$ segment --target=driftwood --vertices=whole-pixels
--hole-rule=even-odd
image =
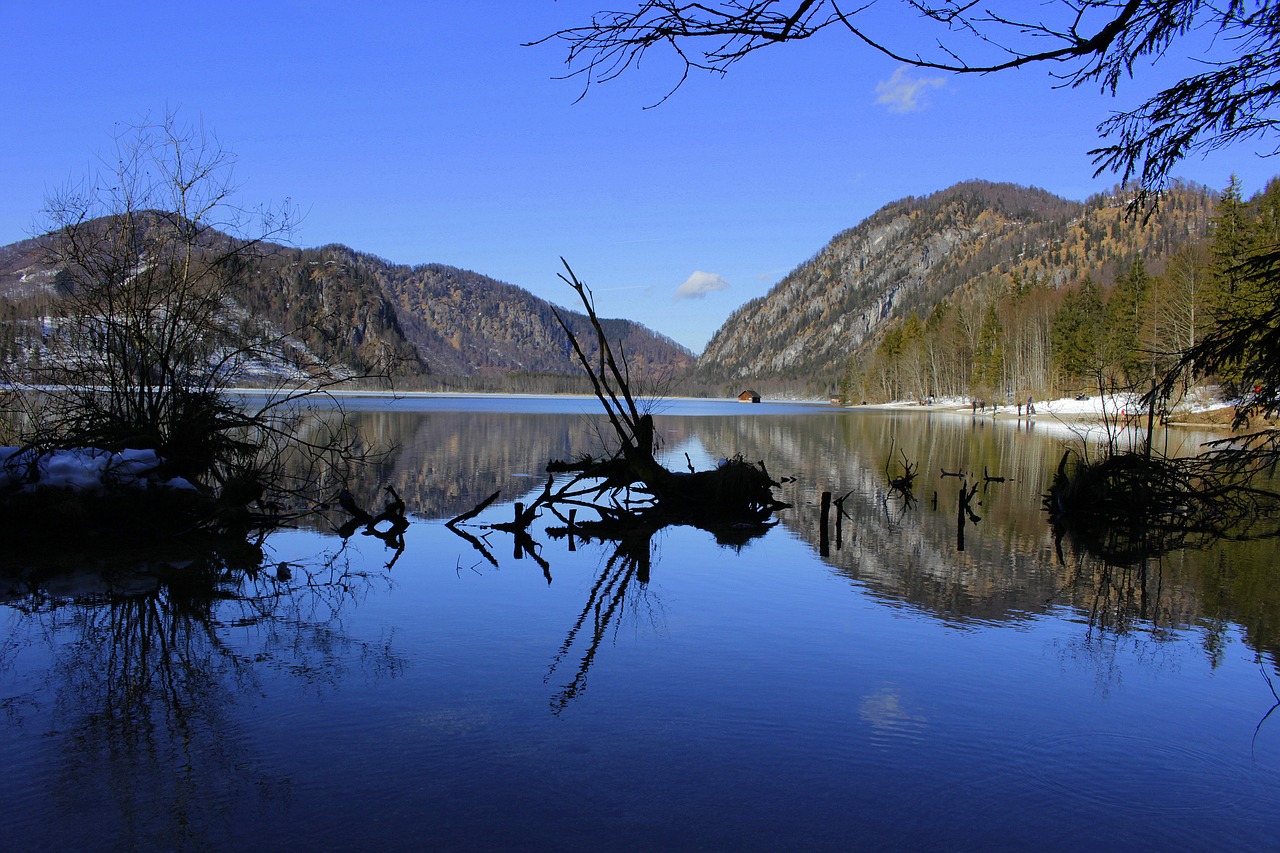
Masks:
[[[1110,453],[1094,460],[1077,459],[1072,466],[1070,449],[1063,454],[1048,492],[1042,498],[1058,539],[1066,535],[1077,546],[1117,565],[1131,564],[1181,547],[1201,545],[1223,537],[1250,538],[1280,535],[1280,493],[1254,484],[1259,474],[1267,474],[1265,466],[1254,470],[1235,447],[1222,445],[1198,456],[1171,458],[1146,450]]]
[[[844,509],[844,504],[847,499],[853,495],[853,491],[849,491],[840,497],[833,500],[832,504],[835,509],[836,527],[836,534],[835,539],[836,549],[840,550],[842,547],[843,519],[848,519],[852,522],[852,519]],[[854,535],[856,539],[856,530]]]
[[[493,493],[477,505],[472,509],[451,519],[446,524],[451,527],[461,524],[476,516],[494,502],[500,496],[501,492],[500,490]]]
[[[976,482],[970,487],[966,479],[962,484],[957,503],[957,551],[963,552],[965,548],[965,532],[966,522],[976,524],[981,521],[981,517],[976,514],[973,508],[973,500],[980,485]]]
[[[546,509],[566,524],[548,534],[610,539],[629,550],[636,535],[646,544],[651,533],[668,524],[692,525],[712,531],[720,542],[745,541],[770,526],[773,512],[791,506],[776,499],[772,491],[781,485],[771,477],[763,461],[747,461],[741,454],[722,460],[714,470],[696,471],[686,455],[686,471],[673,471],[656,461],[656,437],[652,415],[642,411],[635,395],[625,355],[614,350],[595,311],[592,294],[567,265],[563,279],[580,298],[596,341],[591,354],[559,311],[553,311],[606,416],[618,449],[603,456],[584,455],[572,460],[549,460],[545,470],[551,475],[541,493],[528,505],[518,504],[514,519],[487,527],[525,537],[533,521]],[[454,529],[474,517],[496,499],[496,495],[448,523]],[[600,520],[571,522],[563,514],[578,509],[594,509]],[[537,556],[532,541],[523,538],[517,542],[517,557],[523,552]]]
[[[404,534],[410,524],[405,513],[407,505],[392,486],[384,488],[390,497],[378,514],[371,514],[357,503],[354,497],[346,488],[337,495],[337,503],[352,517],[335,531],[345,541],[358,531],[383,541],[387,546],[394,549],[395,554],[385,568],[392,568],[405,549]]]
[[[916,464],[912,463],[901,449],[898,450],[903,471],[898,477],[893,476],[890,468],[893,458],[893,447],[891,443],[889,455],[885,465],[885,474],[890,486],[891,490],[898,492],[906,498],[911,499],[914,482],[918,472]]]
[[[829,556],[829,513],[831,504],[832,496],[828,490],[821,493],[820,510],[820,520],[819,524],[820,536],[820,540],[819,553],[821,557],[825,557]]]
[[[913,491],[918,470],[917,465],[909,460],[900,448],[897,453],[901,459],[902,474],[895,476],[892,467],[894,459],[894,444],[891,442],[884,470],[889,489],[883,500],[885,511],[889,514],[889,498],[895,494],[901,499],[903,512],[913,509],[917,502]]]

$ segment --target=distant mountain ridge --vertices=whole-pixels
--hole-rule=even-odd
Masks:
[[[612,342],[619,344],[635,377],[651,386],[685,373],[684,393],[737,394],[742,388],[819,395],[835,389],[850,366],[865,360],[885,331],[913,312],[922,320],[940,303],[962,305],[981,290],[1018,279],[1062,288],[1090,275],[1103,288],[1135,257],[1142,257],[1155,273],[1179,246],[1206,235],[1216,195],[1204,187],[1175,185],[1148,217],[1133,217],[1120,192],[1077,203],[1040,189],[972,180],[926,196],[896,200],[837,236],[762,296],[732,313],[698,358],[668,338],[625,318],[603,321]],[[297,344],[319,361],[357,371],[394,361],[403,386],[490,390],[567,390],[582,374],[550,303],[518,287],[478,273],[441,264],[403,265],[336,244],[308,250],[275,246],[254,262],[242,309],[247,323],[262,323],[278,331],[306,329]],[[16,338],[33,332],[35,319],[47,315],[56,296],[56,271],[42,267],[36,240],[0,247],[0,312],[0,345],[0,358],[13,362],[32,355]],[[593,345],[583,313],[560,311],[585,345]]]
[[[580,369],[569,342],[554,315],[552,304],[515,285],[503,283],[477,273],[441,264],[427,264],[410,267],[377,261],[373,273],[407,325],[409,336],[416,341],[430,340],[433,359],[471,374],[517,370],[535,373],[579,373]],[[643,380],[685,371],[694,362],[692,353],[672,340],[630,319],[601,319],[611,343],[619,346],[634,374]],[[558,308],[559,312],[589,353],[594,353],[594,340],[585,313]]]
[[[278,334],[298,330],[296,344],[322,363],[355,373],[393,362],[396,376],[411,385],[494,388],[492,380],[516,375],[516,385],[502,386],[511,391],[538,384],[540,376],[581,377],[581,369],[550,303],[516,286],[476,273],[440,264],[403,266],[339,245],[302,249],[271,245],[250,263],[249,285],[239,297],[243,323]],[[27,240],[0,248],[0,307],[17,322],[6,324],[0,354],[12,362],[38,350],[30,335],[39,333],[37,319],[57,312],[57,271],[46,267],[37,240]],[[631,320],[603,320],[611,340],[621,345],[633,374],[642,381],[658,381],[687,370],[694,355],[670,339]],[[594,344],[584,313],[558,309],[590,354]]]
[[[924,197],[910,197],[888,204],[858,225],[835,236],[825,247],[782,279],[767,295],[750,301],[734,312],[716,333],[695,365],[696,376],[706,384],[802,385],[814,394],[836,386],[851,359],[859,358],[888,323],[915,310],[925,316],[941,301],[956,298],[994,277],[1015,275],[1060,287],[1088,274],[1108,281],[1123,262],[1138,253],[1157,262],[1187,240],[1204,234],[1212,204],[1212,192],[1199,187],[1176,187],[1165,195],[1158,210],[1147,219],[1130,215],[1124,198],[1100,196],[1084,203],[1065,200],[1040,189],[972,180]]]

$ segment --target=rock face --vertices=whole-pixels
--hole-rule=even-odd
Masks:
[[[464,388],[508,378],[506,386],[485,386],[485,390],[556,390],[552,387],[523,387],[529,383],[547,382],[546,376],[580,377],[580,368],[550,304],[522,289],[473,272],[438,264],[401,266],[338,244],[314,249],[268,246],[247,271],[245,285],[230,296],[227,312],[242,329],[288,343],[266,369],[282,371],[302,353],[307,361],[324,364],[335,370],[357,373],[393,363],[399,377],[428,377]],[[0,318],[14,321],[0,326],[0,351],[8,363],[20,366],[23,360],[42,357],[41,340],[59,315],[58,271],[46,265],[37,239],[0,247]],[[691,353],[671,340],[629,320],[605,320],[612,340],[621,344],[637,377],[642,380],[680,374],[694,361]],[[586,318],[581,313],[559,309],[575,332],[585,330]]]
[[[458,376],[516,371],[578,375],[580,370],[570,345],[553,312],[553,305],[521,289],[472,272],[436,263],[412,267],[379,265],[373,271],[401,319],[407,334],[434,370]],[[612,342],[621,346],[636,377],[643,381],[685,371],[694,358],[685,348],[631,320],[602,320]],[[589,351],[593,340],[585,315],[559,307],[559,312]]]
[[[834,385],[850,360],[873,343],[886,321],[915,312],[924,317],[941,301],[956,297],[994,277],[1018,275],[1060,287],[1087,273],[1106,280],[1109,268],[1115,268],[1134,253],[1168,252],[1204,226],[1210,195],[1207,190],[1179,189],[1151,220],[1127,216],[1123,199],[1101,196],[1084,203],[1064,200],[1042,190],[984,182],[967,182],[923,198],[910,197],[888,205],[855,227],[837,235],[826,247],[786,276],[767,295],[743,305],[717,332],[696,364],[697,374],[708,382],[741,383],[775,380]]]

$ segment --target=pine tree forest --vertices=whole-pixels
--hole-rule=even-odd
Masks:
[[[1170,196],[1156,215],[1176,220],[1177,228],[1152,231],[1141,219],[1143,215],[1116,206],[1110,227],[1100,227],[1099,217],[1079,218],[1053,247],[958,289],[926,311],[914,310],[887,323],[884,332],[850,357],[839,389],[845,401],[923,400],[930,397],[955,397],[1001,403],[1128,390],[1146,391],[1227,311],[1252,302],[1238,270],[1246,259],[1280,245],[1280,178],[1255,196],[1244,200],[1235,178],[1204,207],[1187,205],[1185,196]],[[1229,395],[1250,377],[1229,370],[1200,380],[1220,383]],[[1175,395],[1186,393],[1193,379],[1189,369]],[[1090,263],[1102,255],[1114,259],[1111,264]],[[1062,282],[1064,266],[1075,274]],[[1168,210],[1170,202],[1184,209]]]

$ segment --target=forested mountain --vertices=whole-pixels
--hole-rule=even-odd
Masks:
[[[889,204],[857,226],[837,235],[827,246],[788,275],[765,296],[743,305],[718,331],[697,363],[697,375],[706,383],[732,389],[741,383],[816,395],[842,387],[858,396],[942,393],[941,382],[923,378],[913,388],[875,387],[876,349],[894,329],[947,319],[972,345],[962,359],[952,352],[950,391],[967,392],[973,381],[973,354],[989,307],[1022,298],[1032,289],[1042,298],[1071,288],[1088,277],[1105,289],[1138,258],[1157,272],[1179,247],[1204,238],[1210,225],[1214,193],[1202,187],[1178,186],[1163,195],[1158,210],[1146,218],[1132,216],[1122,193],[1096,197],[1085,203],[1068,201],[1038,189],[977,181],[964,183],[923,198],[911,197]],[[1040,385],[1051,384],[1053,376],[1038,375]]]
[[[520,288],[471,272],[437,263],[411,267],[394,265],[332,246],[329,251],[348,254],[350,264],[372,271],[399,314],[408,334],[438,372],[454,375],[490,374],[511,372],[565,374],[580,373],[570,343],[553,315],[552,305]],[[658,379],[683,372],[693,361],[692,354],[671,340],[629,319],[606,319],[601,322],[609,338],[625,356],[634,375],[643,381]],[[595,352],[595,339],[584,313],[559,310],[589,355]]]
[[[399,265],[338,245],[310,249],[269,246],[246,262],[245,283],[227,309],[248,336],[279,339],[280,360],[262,366],[266,378],[287,364],[324,365],[352,375],[389,368],[403,387],[503,390],[579,390],[580,367],[549,303],[519,288],[476,273],[436,264],[413,267]],[[0,248],[0,359],[10,365],[41,358],[41,341],[62,311],[57,270],[45,267],[38,241],[30,240]],[[617,342],[637,378],[653,381],[683,372],[693,361],[692,354],[674,342],[629,320],[604,320],[612,341]],[[589,352],[593,349],[585,314],[560,310]]]
[[[1231,267],[1263,245],[1280,245],[1280,182],[1246,201],[1234,182],[1222,192],[1180,184],[1162,194],[1157,208],[1134,213],[1123,190],[1074,203],[1038,189],[977,181],[894,202],[836,238],[767,293],[736,311],[713,338],[678,391],[734,395],[748,386],[771,396],[840,394],[852,402],[950,395],[1006,400],[1144,383],[1199,340],[1237,293]],[[245,331],[280,342],[280,357],[261,366],[265,379],[286,369],[338,368],[356,374],[391,367],[401,387],[512,391],[588,391],[550,304],[517,287],[468,271],[437,264],[401,266],[338,244],[315,249],[271,248],[250,260],[227,312]],[[36,240],[0,248],[0,362],[15,366],[37,361],[62,309],[58,271],[44,267]],[[673,341],[628,320],[605,320],[603,325],[643,387],[661,392],[695,360]],[[582,313],[562,312],[590,354],[595,342]]]

